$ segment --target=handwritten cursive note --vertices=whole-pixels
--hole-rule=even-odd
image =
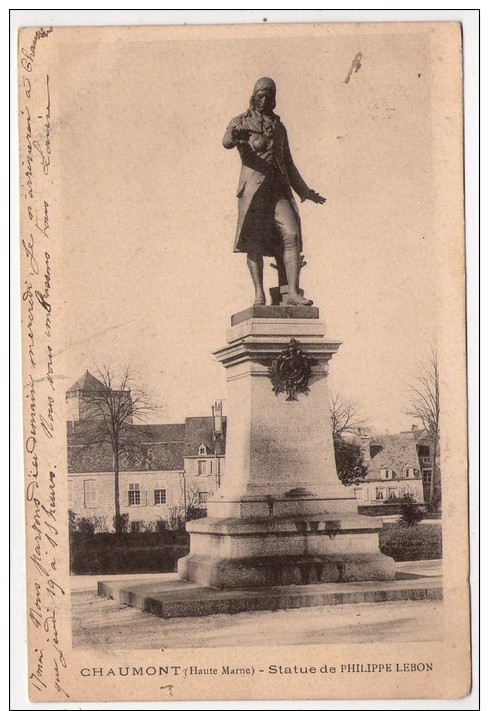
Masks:
[[[52,28],[22,29],[19,39],[19,92],[22,310],[24,407],[25,491],[27,563],[27,614],[30,648],[29,688],[32,700],[68,700],[70,695],[66,680],[67,661],[65,632],[59,622],[66,596],[61,573],[62,563],[58,553],[60,547],[63,519],[59,514],[58,493],[64,463],[52,445],[59,425],[61,398],[56,389],[56,368],[54,341],[56,334],[56,314],[53,296],[56,272],[56,253],[50,237],[55,226],[51,209],[51,190],[56,143],[51,136],[52,116],[52,78],[45,68],[50,65],[46,60]]]
[[[48,175],[49,171],[51,150],[50,131],[50,103],[49,80],[49,75],[46,76],[46,111],[44,117],[45,120],[44,125],[44,133],[42,141],[42,146],[40,141],[34,140],[33,146],[39,154],[44,175]],[[38,226],[37,220],[35,225]]]

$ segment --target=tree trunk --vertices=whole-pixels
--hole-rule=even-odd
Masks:
[[[430,506],[433,507],[435,500],[435,486],[436,464],[436,453],[438,441],[434,438],[432,442],[432,457],[431,455],[432,463],[432,470],[430,484],[430,492],[429,496]]]
[[[115,531],[117,535],[122,533],[120,499],[119,471],[119,459],[118,452],[114,452],[114,486],[115,508]]]

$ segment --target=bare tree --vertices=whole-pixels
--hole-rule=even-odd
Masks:
[[[366,425],[366,420],[361,416],[359,404],[355,401],[345,398],[341,392],[336,393],[331,393],[331,403],[330,408],[333,439],[339,439],[344,432],[356,432],[358,428]]]
[[[116,533],[122,533],[122,522],[120,504],[120,474],[121,454],[138,451],[138,434],[133,426],[136,421],[143,421],[152,409],[147,395],[135,386],[135,374],[128,365],[124,368],[118,378],[110,366],[105,365],[97,369],[99,384],[87,393],[85,400],[84,425],[80,434],[87,446],[109,444],[112,450],[114,471],[114,494],[115,510],[114,525]]]
[[[437,353],[433,347],[426,363],[420,366],[420,374],[410,388],[412,396],[411,408],[405,413],[421,422],[428,435],[430,443],[431,470],[430,491],[429,501],[432,506],[435,500],[435,486],[436,460],[440,437],[440,412],[439,389],[439,371]]]
[[[205,517],[207,513],[207,507],[203,503],[201,499],[201,490],[191,481],[187,481],[185,489],[185,520],[190,521],[199,518]]]

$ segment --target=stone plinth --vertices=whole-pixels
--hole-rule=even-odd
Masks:
[[[254,305],[232,316],[231,321],[232,326],[236,325],[251,318],[264,318],[268,319],[273,318],[312,319],[319,319],[319,309],[316,307],[308,307],[280,306],[276,305],[272,306]]]
[[[261,611],[350,604],[381,603],[388,601],[421,600],[443,600],[442,580],[440,575],[430,577],[410,575],[408,579],[398,579],[378,582],[318,583],[261,588],[256,589],[228,590],[201,586],[194,583],[177,580],[173,573],[154,577],[158,580],[107,580],[98,582],[98,594],[167,619]],[[284,644],[288,634],[284,629]]]
[[[227,345],[214,353],[226,369],[228,385],[227,408],[226,474],[222,486],[208,503],[208,518],[188,523],[191,540],[190,554],[179,562],[179,575],[183,579],[221,588],[260,587],[311,582],[332,582],[340,580],[383,580],[394,578],[393,560],[380,554],[378,547],[378,522],[358,514],[353,488],[343,486],[337,477],[331,431],[330,406],[327,378],[329,362],[340,346],[340,341],[325,338],[325,328],[316,308],[254,307],[234,316],[227,334]],[[287,348],[293,337],[310,366],[309,391],[293,393],[297,399],[290,398],[286,392],[275,393],[270,375],[274,362]]]
[[[304,514],[296,517],[240,519],[201,519],[191,524],[191,554],[179,562],[181,577],[203,585],[229,589],[238,588],[257,588],[286,585],[392,579],[394,575],[393,561],[378,551],[378,532],[382,524],[362,516],[347,514],[341,516]]]

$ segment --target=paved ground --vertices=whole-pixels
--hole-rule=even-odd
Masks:
[[[246,612],[233,615],[217,615],[199,618],[178,618],[166,620],[97,596],[95,583],[101,576],[73,576],[72,583],[73,646],[78,648],[103,650],[118,649],[133,649],[243,646],[352,643],[400,642],[436,640],[442,639],[442,602],[427,600],[328,606],[268,612]],[[421,561],[402,565],[403,572],[431,576],[441,574],[441,561]],[[113,578],[136,580],[155,580],[159,576],[149,575],[136,576],[130,575]]]

